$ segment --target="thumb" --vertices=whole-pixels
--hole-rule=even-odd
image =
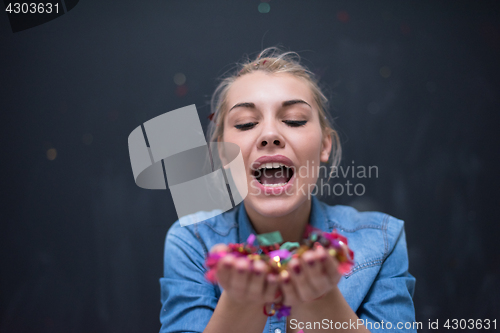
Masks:
[[[220,243],[215,245],[211,248],[210,253],[221,252],[225,252],[229,250],[229,248],[226,244]]]

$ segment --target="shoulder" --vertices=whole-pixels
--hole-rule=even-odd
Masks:
[[[187,245],[203,250],[204,254],[208,253],[211,247],[218,243],[226,243],[233,240],[229,237],[237,231],[236,209],[225,212],[216,211],[207,212],[203,211],[188,215],[173,223],[167,232],[166,241],[166,246],[173,242],[177,243],[181,242]]]
[[[373,211],[361,212],[352,207],[343,205],[337,205],[331,206],[321,202],[321,204],[325,212],[329,225],[334,228],[350,233],[358,231],[370,229],[375,230],[380,230],[394,241],[404,230],[404,221],[385,213]]]
[[[360,212],[353,207],[342,205],[337,205],[331,206],[322,202],[319,202],[323,208],[330,223],[334,225],[338,228],[355,231],[356,230],[369,228],[376,229],[384,229],[389,228],[393,231],[401,230],[404,225],[403,221],[388,214],[374,211]]]
[[[351,308],[358,309],[371,291],[372,296],[387,289],[378,287],[374,289],[375,283],[397,275],[407,279],[411,279],[408,273],[408,260],[403,221],[388,214],[380,212],[360,212],[352,207],[340,205],[331,206],[321,203],[329,229],[335,229],[347,238],[348,244],[354,254],[354,265],[352,269],[339,283],[339,287]],[[398,280],[390,280],[391,288],[397,288],[401,293],[409,293],[402,288],[410,284],[396,285]]]
[[[354,208],[349,206],[339,205],[331,206],[321,202],[329,226],[332,230],[335,229],[348,238],[349,245],[355,254],[355,266],[350,274],[351,275],[363,269],[382,265],[385,260],[391,253],[402,236],[404,237],[404,221],[385,213],[372,211],[368,212],[360,212]]]

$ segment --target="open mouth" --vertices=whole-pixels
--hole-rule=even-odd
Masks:
[[[253,173],[253,175],[259,183],[266,187],[281,187],[287,185],[294,173],[294,169],[285,165],[285,164],[278,162],[268,162],[266,163],[262,163]]]

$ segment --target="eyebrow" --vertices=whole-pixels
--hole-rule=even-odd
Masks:
[[[308,103],[301,99],[292,99],[294,100],[290,100],[282,102],[282,107],[285,107],[296,104],[305,104],[312,108],[309,103]],[[230,111],[235,108],[238,107],[255,108],[255,104],[250,102],[243,102],[235,105],[228,111]]]

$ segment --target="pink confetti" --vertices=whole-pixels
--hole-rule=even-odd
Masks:
[[[256,238],[257,237],[253,234],[250,234],[248,238],[247,239],[247,244],[252,245],[253,245]]]

